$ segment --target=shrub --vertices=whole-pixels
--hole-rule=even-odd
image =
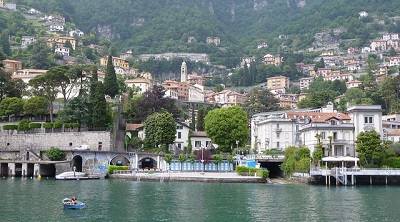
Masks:
[[[30,129],[29,127],[30,121],[26,119],[21,120],[18,124],[18,131],[21,131],[26,132]]]
[[[400,168],[400,158],[398,157],[390,157],[388,158],[384,161],[384,165],[388,166],[386,167],[395,168]]]
[[[54,124],[54,128],[57,129],[62,128],[63,124],[58,122],[55,122]]]
[[[64,123],[64,128],[72,128],[70,123]]]
[[[35,129],[43,127],[42,126],[42,124],[40,123],[30,123],[29,126],[30,129]]]
[[[42,127],[43,125],[43,128],[48,129],[54,128],[53,127],[54,124],[52,123],[43,123]]]
[[[76,128],[80,126],[80,124],[78,123],[71,123],[71,127],[74,128]]]
[[[60,161],[65,159],[66,155],[66,153],[61,150],[60,149],[55,147],[51,147],[50,149],[46,151],[46,153],[49,159],[53,161]]]
[[[258,176],[262,178],[268,178],[269,176],[269,172],[268,170],[264,170],[259,168],[250,168],[243,166],[237,166],[236,168],[236,172],[240,175],[245,175],[254,174],[254,173]]]
[[[17,130],[18,129],[18,125],[14,124],[9,124],[11,125],[3,125],[3,130]]]
[[[130,166],[123,166],[109,165],[108,168],[107,172],[109,173],[107,174],[113,174],[115,170],[126,170],[130,169]]]

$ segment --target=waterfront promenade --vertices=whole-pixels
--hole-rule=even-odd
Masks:
[[[255,176],[243,176],[239,175],[235,172],[175,172],[177,171],[161,172],[132,171],[126,170],[128,171],[117,171],[113,174],[108,176],[109,178],[116,179],[121,179],[139,181],[145,181],[168,182],[214,182],[237,183],[266,183],[267,179]]]

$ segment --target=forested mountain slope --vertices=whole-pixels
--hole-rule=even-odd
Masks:
[[[300,49],[308,47],[314,40],[314,33],[341,27],[344,31],[339,37],[343,39],[360,38],[359,45],[368,44],[367,40],[376,37],[379,31],[400,32],[400,25],[393,22],[400,13],[400,1],[392,0],[383,1],[379,0],[333,0],[329,1],[319,0],[83,0],[15,0],[16,4],[21,4],[41,10],[45,13],[60,13],[67,17],[67,21],[76,23],[77,27],[86,33],[93,31],[100,33],[102,37],[112,40],[121,50],[134,49],[134,53],[155,53],[171,51],[203,52],[208,53],[216,50],[205,45],[206,37],[220,37],[222,46],[231,49],[236,53],[247,54],[255,49],[257,44],[268,42],[271,51],[277,51],[282,43],[294,49]],[[370,14],[367,19],[359,19],[359,11],[365,11]],[[194,36],[198,43],[188,45],[187,41],[189,36]],[[290,41],[276,38],[281,34],[290,36]]]

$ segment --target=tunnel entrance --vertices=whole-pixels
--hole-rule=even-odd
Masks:
[[[157,168],[157,164],[156,160],[152,159],[154,158],[149,157],[145,157],[140,160],[138,165],[140,169],[153,169]]]
[[[72,168],[73,170],[75,166],[75,171],[80,172],[82,172],[83,168],[82,170],[82,157],[78,155],[73,157],[73,161],[72,161],[73,163]]]
[[[118,157],[114,157],[110,162],[110,165],[124,166],[128,166],[130,165],[130,161],[125,157],[121,156],[116,156]]]
[[[264,169],[268,169],[269,171],[269,178],[279,178],[284,177],[284,173],[283,170],[280,169],[282,162],[260,162],[260,167]]]

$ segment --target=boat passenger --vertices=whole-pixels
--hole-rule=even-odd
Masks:
[[[73,195],[73,197],[71,199],[71,203],[75,205],[77,204],[77,199],[75,195]]]

